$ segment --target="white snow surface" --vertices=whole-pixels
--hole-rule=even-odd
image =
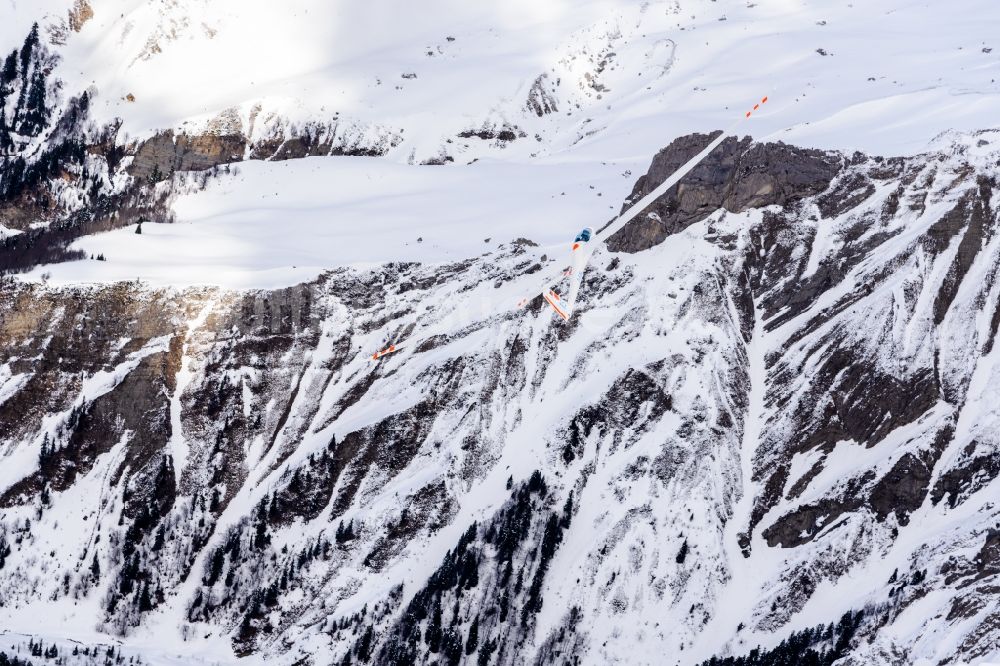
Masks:
[[[486,521],[504,500],[506,479],[522,480],[539,468],[562,494],[574,487],[579,510],[553,561],[533,645],[558,628],[567,607],[587,608],[588,663],[672,663],[693,666],[713,655],[774,647],[792,631],[827,622],[844,612],[886,602],[893,575],[925,570],[935,584],[881,632],[873,650],[912,645],[912,654],[936,663],[954,654],[985,618],[947,620],[951,599],[976,595],[995,608],[995,595],[943,584],[945,561],[971,562],[997,519],[995,478],[957,505],[927,500],[905,522],[872,520],[865,510],[821,519],[815,539],[793,548],[769,544],[762,531],[804,504],[836,496],[845,482],[869,472],[887,475],[902,455],[928,449],[939,430],[954,421],[956,435],[935,474],[944,474],[974,440],[995,447],[999,348],[964,364],[988,338],[1000,288],[981,278],[1000,262],[1000,238],[994,237],[978,254],[940,327],[933,327],[934,301],[960,241],[933,255],[916,242],[977,184],[959,177],[970,163],[994,178],[1000,153],[993,133],[954,147],[950,159],[929,160],[899,196],[904,202],[928,195],[922,211],[902,206],[877,229],[890,233],[802,313],[773,328],[758,303],[756,327],[745,339],[732,289],[742,278],[741,258],[757,247],[764,211],[712,215],[646,252],[621,256],[614,268],[603,250],[587,273],[602,289],[589,291],[571,329],[529,310],[475,315],[477,326],[446,324],[450,316],[489,293],[537,282],[521,270],[540,258],[543,248],[497,251],[436,283],[431,267],[409,267],[405,278],[426,287],[386,289],[384,307],[357,306],[320,287],[313,305],[324,314],[317,349],[228,364],[226,335],[199,337],[217,306],[211,301],[187,313],[177,390],[183,393],[220,376],[243,377],[269,369],[294,373],[292,397],[274,446],[262,453],[256,442],[247,442],[247,479],[223,511],[185,581],[172,581],[165,601],[123,640],[153,663],[231,661],[226,626],[187,621],[187,610],[212,552],[281,480],[332,441],[401,413],[439,390],[440,377],[463,358],[462,375],[423,435],[420,453],[395,473],[375,465],[340,518],[365,522],[364,548],[352,548],[309,588],[283,601],[322,600],[282,631],[292,649],[274,642],[260,659],[283,665],[309,653],[326,664],[345,647],[328,640],[316,623],[371,607],[399,582],[413,596],[472,520]],[[59,622],[58,639],[105,642],[93,623],[104,588],[89,588],[82,551],[99,523],[112,533],[125,488],[108,474],[129,442],[124,437],[44,512],[33,504],[14,507],[3,517],[11,535],[30,534],[6,563],[10,592],[0,616],[0,627],[30,635],[41,617]],[[800,495],[775,504],[752,533],[750,558],[741,554],[738,535],[762,490],[760,470],[781,461],[797,418],[818,406],[808,386],[819,379],[830,346],[862,349],[867,370],[902,379],[933,366],[955,386],[968,381],[969,400],[961,410],[940,400],[872,445],[842,439],[820,456],[792,461],[794,478],[815,470]],[[436,479],[450,479],[456,512],[447,525],[410,542],[375,575],[362,563],[373,542],[399,514],[401,501]],[[671,408],[652,418],[644,399],[636,415],[585,434],[579,455],[565,463],[561,432],[582,406],[600,405],[612,415],[625,410],[613,387],[632,371],[641,372],[671,399]],[[375,367],[366,354],[408,326],[445,320],[446,342],[424,350],[410,344]],[[118,365],[88,377],[79,392],[89,398],[111,391],[142,357],[169,349],[163,338],[153,339]],[[273,547],[292,551],[334,528],[329,504],[317,517],[275,530]],[[197,481],[196,451],[206,443],[173,410],[202,406],[170,396],[171,422],[182,425],[169,445]],[[46,416],[40,431],[10,445],[11,480],[33,469],[44,431],[55,431],[64,413]],[[830,239],[841,239],[867,209],[883,210],[892,188],[878,188],[867,203],[823,222],[834,227]],[[820,312],[866,283],[874,289],[827,321]],[[805,570],[815,575],[815,590],[795,606],[795,583]],[[521,346],[523,372],[494,382],[493,369],[507,367]],[[241,391],[266,417],[275,395]],[[19,380],[9,368],[0,371],[0,396],[17,390]],[[194,523],[185,499],[172,515],[180,529]],[[373,372],[378,373],[360,401],[342,402]],[[79,586],[78,597],[58,592],[62,574]],[[96,548],[107,572],[114,552],[109,545]],[[479,452],[462,449],[466,434],[482,443]],[[893,301],[908,283],[912,286],[903,307]],[[825,242],[820,251],[835,258],[837,242]],[[675,558],[685,541],[692,553],[685,562]],[[808,216],[788,232],[812,230]],[[779,351],[780,361],[769,369],[765,359]],[[881,651],[862,663],[886,663]],[[284,443],[295,447],[281,460]]]
[[[144,224],[140,235],[133,226],[81,239],[73,245],[93,255],[105,254],[107,261],[85,260],[36,268],[29,276],[49,273],[53,283],[96,282],[139,279],[154,285],[220,284],[229,287],[276,287],[310,279],[327,268],[398,261],[434,262],[465,259],[495,249],[496,244],[520,237],[562,245],[583,225],[597,226],[614,216],[633,183],[615,168],[598,164],[552,163],[513,164],[489,158],[464,167],[407,166],[377,157],[310,158],[277,162],[249,161],[210,181],[207,189],[180,196],[173,205],[178,220],[171,224]]]
[[[427,3],[234,0],[87,0],[94,14],[78,34],[67,30],[56,75],[66,81],[66,93],[92,88],[97,122],[122,119],[122,137],[143,138],[164,127],[190,132],[234,130],[256,139],[308,122],[346,121],[359,132],[388,131],[402,139],[383,162],[331,156],[294,165],[255,164],[175,203],[180,226],[147,229],[141,242],[122,231],[78,242],[77,247],[109,257],[106,265],[79,263],[38,270],[60,283],[97,282],[140,278],[156,285],[214,284],[232,287],[262,287],[299,282],[326,268],[357,262],[401,260],[440,261],[479,254],[484,237],[503,242],[523,235],[545,244],[566,238],[582,227],[609,219],[654,152],[682,134],[723,128],[765,94],[771,101],[744,129],[759,139],[886,155],[921,153],[940,132],[995,127],[1000,116],[1000,51],[996,3],[987,0],[929,3],[896,0],[850,4],[772,0],[753,3],[688,0],[638,3],[615,0],[479,3],[439,0]],[[19,44],[33,19],[47,29],[64,24],[73,0],[0,0],[2,52]],[[457,134],[486,127],[515,126],[525,136],[504,144]],[[532,86],[540,78],[559,111],[539,117],[526,106]],[[456,161],[442,169],[413,165],[446,153]]]
[[[654,152],[680,134],[722,128],[764,93],[771,101],[747,128],[758,138],[888,155],[926,151],[941,132],[995,127],[1000,117],[1000,51],[996,3],[985,0],[931,3],[891,0],[837,5],[788,1],[626,3],[622,2],[398,3],[265,2],[261,0],[93,0],[94,18],[67,39],[59,72],[70,89],[94,86],[99,121],[120,117],[133,138],[166,127],[200,129],[229,108],[245,127],[255,105],[297,123],[335,114],[399,130],[407,138],[384,158],[321,157],[285,162],[246,162],[198,189],[180,175],[175,224],[148,224],[81,239],[74,246],[108,258],[40,267],[26,277],[70,284],[139,279],[154,285],[214,284],[237,288],[276,287],[306,280],[330,268],[407,261],[435,263],[477,256],[522,235],[553,248],[581,228],[611,218]],[[681,316],[659,268],[667,265],[679,291],[691,290],[719,257],[702,223],[641,258],[625,258],[624,267],[655,286],[584,314],[580,334],[551,358],[529,418],[511,436],[505,412],[492,425],[496,438],[538,442],[529,450],[505,447],[488,475],[469,488],[458,520],[380,580],[370,578],[338,611],[379,597],[390,580],[421,581],[473,516],[489,515],[508,475],[520,478],[549,459],[545,438],[584,396],[600,396],[615,376],[601,367],[642,367],[666,344],[696,356],[682,341],[696,341],[713,355],[703,368],[732,366],[744,351],[734,325]],[[688,663],[715,653],[717,636],[732,637],[735,623],[767,612],[770,591],[759,586],[807,557],[766,548],[756,534],[752,561],[741,560],[733,532],[705,528],[691,544],[727,555],[718,570],[700,569],[678,608],[662,614],[682,627],[694,595],[718,611],[710,631],[665,636],[649,626],[629,627],[607,615],[593,630],[600,639],[649,637],[637,650],[652,662],[654,651],[689,640]],[[794,320],[765,335],[759,325],[747,349],[751,391],[744,438],[721,443],[719,461],[689,463],[698,484],[653,495],[662,502],[693,507],[701,525],[719,500],[741,518],[749,511],[751,458],[761,431],[780,427],[763,404],[764,352],[777,348],[804,322]],[[904,569],[927,530],[946,531],[982,508],[991,489],[957,511],[922,506],[897,544],[866,559],[850,575],[822,585],[794,622],[779,633],[748,633],[730,649],[777,643],[788,629],[811,626],[875,597],[866,584]],[[590,488],[573,539],[600,537],[623,544],[607,563],[576,560],[572,541],[559,551],[558,567],[605,580],[648,535],[640,525],[622,542],[616,526],[655,491],[638,494],[634,503],[603,505],[633,455],[660,451],[659,437],[677,426],[671,415],[627,454],[588,440],[585,459],[601,463]],[[95,515],[114,492],[101,481],[117,452],[113,451],[39,523],[39,553],[64,544],[51,560],[72,560],[66,529],[85,531],[84,515]],[[414,404],[422,371],[457,351],[446,346],[422,356],[390,361],[402,377],[341,416],[335,429],[347,432]],[[43,614],[62,623],[57,637],[99,641],[90,612],[66,598],[5,611],[5,627],[30,634]],[[887,468],[916,435],[899,430],[865,460],[855,442],[840,442],[808,489],[817,497],[861,464]],[[226,637],[213,635],[186,645],[153,632],[176,625],[188,597],[182,593],[129,642],[157,654],[191,650],[208,659],[230,660]],[[19,44],[32,20],[61,21],[71,0],[0,0],[1,53]],[[700,375],[678,364],[678,412],[722,411],[726,394],[710,371]],[[957,420],[960,436],[970,441],[979,432],[1000,363],[996,347],[971,376],[971,406]],[[920,651],[940,658],[950,648],[940,633],[920,634],[936,609],[917,606],[893,628],[899,643],[926,641]],[[598,335],[610,327],[586,318],[626,319],[639,305],[653,314],[638,343],[602,348]],[[405,472],[367,511],[388,515],[392,498],[442,474],[444,463],[430,457]],[[456,138],[457,133],[496,120],[511,122],[528,134],[503,148]],[[538,118],[524,108],[529,87],[542,72],[556,81],[558,113]],[[581,595],[566,576],[545,609],[540,626],[555,627],[560,599]],[[268,487],[249,483],[225,517],[235,521]],[[329,434],[317,423],[286,468],[326,442]],[[643,563],[643,572],[675,575],[673,542],[661,561]],[[37,448],[24,449],[21,458],[4,459],[12,479],[37,457]],[[457,163],[436,167],[411,163],[452,147]],[[889,248],[899,252],[936,217],[930,213]],[[637,575],[619,583],[623,595],[647,592],[649,578]],[[91,392],[112,389],[124,367],[94,378]],[[0,399],[18,389],[19,376],[0,369]],[[322,396],[322,416],[347,386],[339,380]],[[725,222],[733,233],[755,221],[753,211]],[[944,417],[936,406],[916,430],[927,430]],[[548,320],[533,322],[531,345],[538,347]],[[931,304],[921,300],[909,325],[919,326]],[[902,349],[921,336],[921,330],[900,332]],[[374,350],[380,330],[353,342]],[[603,60],[599,90],[587,84]],[[620,640],[603,657],[635,647]],[[946,256],[930,275],[935,281],[947,270]],[[479,341],[469,337],[456,343],[471,352]],[[796,476],[815,464],[803,458],[793,471]],[[308,371],[320,374],[319,353]]]
[[[762,93],[771,92],[780,111],[760,129],[762,135],[791,128],[796,140],[833,148],[853,148],[892,153],[917,148],[941,130],[979,128],[996,121],[999,51],[990,52],[997,33],[996,5],[988,0],[930,3],[897,0],[875,3],[832,3],[774,0],[753,3],[694,0],[659,2],[520,0],[503,3],[469,3],[453,0],[401,4],[389,1],[316,3],[310,0],[168,0],[88,0],[95,16],[68,38],[59,75],[73,86],[97,86],[99,120],[124,119],[126,132],[136,137],[161,128],[197,123],[224,110],[259,103],[296,120],[338,113],[404,128],[420,143],[475,123],[490,113],[516,113],[535,77],[546,72],[568,79],[559,85],[577,98],[559,113],[558,129],[566,131],[592,117],[592,129],[614,124],[650,139],[720,127]],[[16,47],[31,19],[60,19],[72,0],[7,1],[3,40]],[[611,89],[599,99],[584,87],[589,73]],[[613,50],[606,69],[594,73],[594,65]]]

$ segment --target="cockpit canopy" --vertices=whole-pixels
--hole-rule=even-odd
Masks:
[[[576,237],[573,242],[580,242],[585,243],[590,241],[593,233],[592,229],[588,227],[583,229]]]

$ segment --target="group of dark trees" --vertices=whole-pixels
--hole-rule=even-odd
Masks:
[[[56,431],[54,438],[45,433],[39,452],[39,481],[45,485],[51,484],[54,489],[62,489],[71,484],[76,475],[80,458],[94,453],[85,446],[86,435],[91,424],[91,404],[85,400],[71,409],[65,422]]]
[[[15,49],[3,61],[3,65],[0,69],[0,153],[10,153],[15,147],[15,134],[27,137],[36,137],[47,124],[48,112],[46,105],[46,80],[42,65],[43,50],[40,43],[38,25],[35,23],[20,50]]]
[[[50,463],[53,459],[58,449],[56,444],[51,443],[47,432],[43,439],[39,454],[39,464],[43,467]]]
[[[10,555],[11,551],[10,547],[6,541],[6,536],[4,533],[0,533],[0,570],[2,570],[6,564],[6,558]]]
[[[106,178],[118,168],[128,149],[117,141],[119,126],[111,123],[99,128],[90,123],[91,98],[87,92],[67,98],[54,98],[52,94],[61,84],[52,74],[59,57],[48,51],[35,25],[20,48],[0,57],[0,219],[22,231],[0,239],[0,275],[26,271],[41,264],[86,259],[84,252],[68,248],[73,241],[84,235],[98,233],[143,221],[172,219],[165,202],[170,191],[151,192],[147,182],[138,180],[123,188],[111,189]],[[57,179],[67,181],[83,199],[85,204],[69,211],[60,206],[53,184]],[[28,225],[37,221],[45,225]]]
[[[41,227],[27,230],[19,234],[8,236],[0,240],[0,274],[22,272],[40,264],[83,259],[87,254],[80,250],[69,250],[68,245],[82,234],[80,228],[71,221],[64,220],[52,224],[48,227]],[[0,205],[3,201],[4,184],[0,182]],[[0,181],[3,180],[3,166],[0,166]]]
[[[471,525],[448,553],[422,589],[417,592],[393,626],[377,655],[372,648],[376,638],[369,624],[342,663],[351,663],[352,658],[365,663],[372,657],[379,663],[415,663],[423,650],[438,657],[439,663],[455,666],[466,656],[476,655],[476,662],[484,666],[490,662],[502,643],[511,638],[512,633],[529,624],[542,605],[541,591],[548,568],[572,517],[573,503],[571,494],[559,512],[546,509],[548,489],[541,474],[537,471],[513,490],[511,498],[485,526]],[[478,603],[470,591],[480,586],[483,576],[489,576],[492,593]],[[469,600],[463,605],[463,595]]]
[[[126,204],[127,197],[119,197],[113,201],[101,194],[100,178],[87,172],[86,162],[88,147],[86,126],[89,118],[90,98],[85,92],[56,107],[47,94],[58,84],[48,81],[56,58],[47,51],[35,24],[21,47],[0,58],[0,214],[6,209],[50,223],[0,239],[0,274],[26,270],[41,263],[84,259],[84,253],[66,249],[71,242],[85,233],[100,231],[110,222],[124,224],[131,220],[131,215],[108,218],[103,217]],[[91,202],[91,208],[60,216],[48,184],[53,178],[70,174]],[[110,126],[95,140],[107,147],[109,166],[113,159],[120,159],[113,138],[116,128]],[[44,137],[37,147],[32,141],[40,137]]]
[[[121,558],[122,564],[108,600],[107,613],[113,613],[121,601],[131,598],[132,605],[139,615],[152,610],[164,600],[164,593],[158,581],[144,561],[144,552],[140,546],[145,543],[150,551],[158,551],[164,546],[165,532],[160,524],[163,518],[171,511],[175,498],[175,479],[171,456],[163,456],[150,478],[150,483],[143,501],[134,503],[134,511],[122,542]],[[95,557],[91,570],[92,576],[99,576],[99,565]],[[120,519],[123,524],[126,519],[124,511]],[[126,504],[131,496],[126,495]]]
[[[338,544],[344,544],[354,539],[355,538],[354,525],[353,520],[350,520],[346,526],[346,528],[342,520],[339,524],[335,535],[335,539]]]
[[[235,614],[238,623],[233,645],[239,654],[247,654],[252,651],[256,636],[273,632],[270,616],[272,612],[280,609],[280,599],[283,593],[301,584],[305,573],[316,559],[329,560],[335,551],[335,545],[322,534],[296,552],[289,552],[287,545],[278,552],[271,548],[270,516],[274,502],[274,497],[264,496],[256,506],[249,520],[228,531],[225,543],[216,548],[208,557],[201,580],[203,588],[198,591],[188,611],[189,621],[220,621]],[[346,528],[342,522],[339,527],[337,541],[341,542],[346,532],[353,529],[353,523]]]
[[[234,646],[239,654],[250,653],[255,637],[260,633],[271,633],[273,628],[268,617],[271,612],[280,608],[280,596],[297,584],[313,561],[318,559],[327,560],[332,556],[333,548],[330,541],[320,536],[311,544],[304,547],[296,554],[286,557],[279,577],[267,584],[254,590],[247,596],[239,609],[242,614],[238,630],[234,639]],[[237,583],[234,577],[235,571],[240,562],[246,562],[248,558],[244,557],[237,561],[231,557],[225,584],[236,592]],[[287,549],[283,549],[283,553],[288,555]]]
[[[15,656],[9,656],[4,652],[0,651],[0,666],[33,666],[33,663]]]
[[[15,199],[24,192],[32,189],[70,164],[84,164],[85,146],[77,130],[88,114],[90,101],[87,92],[70,100],[65,111],[58,119],[59,136],[53,138],[39,155],[28,161],[19,152],[29,140],[39,136],[52,125],[52,113],[47,100],[49,57],[40,41],[37,23],[32,29],[20,50],[13,51],[4,59],[0,74],[0,182],[0,201]]]
[[[806,629],[794,633],[771,650],[753,649],[748,655],[737,657],[713,658],[703,663],[702,666],[830,666],[839,659],[847,655],[854,637],[864,617],[864,611],[846,612],[838,622]]]
[[[119,192],[106,192],[97,176],[91,181],[85,166],[79,166],[87,152],[81,139],[52,140],[43,155],[29,166],[21,156],[7,157],[0,156],[0,209],[7,206],[26,210],[34,206],[42,219],[46,210],[57,213],[51,206],[44,183],[53,176],[77,165],[76,183],[85,187],[87,202],[85,206],[64,216],[52,215],[47,225],[24,230],[20,233],[0,239],[0,274],[22,272],[41,264],[85,259],[88,255],[81,250],[69,249],[71,243],[82,235],[101,233],[134,223],[141,218],[170,220],[172,215],[163,196],[152,196],[139,186],[133,186]],[[103,253],[95,259],[105,260]],[[113,136],[106,141],[114,141]]]
[[[335,436],[319,454],[309,454],[306,464],[292,472],[285,486],[275,491],[269,501],[268,521],[273,525],[284,525],[299,517],[306,521],[311,520],[320,514],[329,504],[339,476],[347,461],[339,451]],[[343,542],[338,537],[338,544]]]
[[[46,659],[56,659],[59,655],[59,650],[55,644],[46,647],[40,639],[36,644],[32,638],[29,642],[29,651],[32,657],[43,657]]]
[[[474,652],[477,648],[479,629],[478,617],[474,621],[476,628],[475,644],[471,633],[465,638],[461,632],[459,599],[463,591],[479,586],[479,568],[482,556],[479,548],[475,546],[478,534],[478,527],[474,522],[459,539],[454,549],[447,552],[440,567],[430,576],[425,587],[418,592],[408,606],[379,657],[379,662],[398,663],[416,663],[419,643],[425,643],[428,653],[439,655],[442,664],[457,664],[468,647]],[[354,647],[353,654],[361,663],[370,660],[373,637],[369,626]],[[446,622],[445,597],[454,591],[455,601],[450,620]],[[421,626],[426,620],[426,629],[421,632]],[[350,663],[350,652],[344,662]]]
[[[83,165],[86,155],[86,145],[80,137],[70,136],[58,138],[48,143],[38,157],[29,162],[21,155],[10,155],[2,158],[2,172],[0,172],[0,201],[8,201],[16,199],[26,192],[33,191],[50,178],[57,175],[69,167]],[[89,100],[85,92],[82,97],[73,99],[70,107],[84,113],[89,105]],[[46,194],[42,194],[33,201],[45,210],[51,205]]]
[[[27,650],[31,657],[45,659],[43,662],[31,661],[15,656],[11,656],[0,650],[0,666],[34,666],[39,663],[46,663],[50,660],[55,660],[55,664],[74,663],[80,663],[84,661],[89,664],[108,666],[122,666],[126,664],[133,666],[139,666],[143,663],[142,659],[135,656],[127,657],[113,646],[86,646],[74,645],[71,651],[64,647],[61,651],[55,643],[47,645],[41,640],[29,639]],[[67,656],[74,657],[71,661],[67,662]]]

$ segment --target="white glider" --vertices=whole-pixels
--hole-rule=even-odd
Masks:
[[[561,319],[568,320],[572,315],[584,270],[597,247],[621,229],[669,189],[675,185],[727,138],[735,133],[739,126],[769,100],[766,95],[746,113],[656,187],[597,233],[588,228],[579,233],[572,244],[568,262],[559,264],[563,267],[546,275],[538,289],[530,292],[519,301],[518,306],[523,307],[540,294]],[[401,349],[401,345],[394,344],[373,354],[372,359],[377,360]],[[570,286],[565,297],[561,297],[555,287],[568,277]],[[424,334],[421,338],[430,337]]]

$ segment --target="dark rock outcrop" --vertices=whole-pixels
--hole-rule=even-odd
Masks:
[[[218,165],[242,160],[246,146],[246,139],[240,134],[222,135],[209,134],[190,136],[185,134],[175,135],[171,130],[159,134],[141,144],[129,169],[129,173],[139,179],[149,179],[157,181],[167,178],[176,171],[194,171],[205,170]]]
[[[677,184],[652,204],[632,222],[608,240],[608,248],[613,251],[638,252],[652,247],[720,208],[735,212],[777,204],[783,206],[825,190],[844,165],[844,159],[837,154],[795,147],[780,142],[759,144],[746,137],[739,139],[731,136]],[[647,173],[640,178],[623,207],[623,211],[654,189],[718,135],[693,134],[678,138],[655,156]]]
[[[935,505],[945,498],[949,507],[953,508],[965,501],[968,497],[988,484],[1000,475],[1000,453],[991,453],[977,454],[977,442],[973,441],[966,446],[959,463],[945,471],[939,476],[930,497]]]
[[[935,301],[934,314],[935,324],[941,324],[955,298],[962,281],[985,243],[985,239],[992,222],[991,192],[996,186],[995,181],[981,176],[978,180],[978,188],[970,192],[946,219],[966,228],[958,247],[957,252]],[[956,228],[952,233],[958,233]]]
[[[543,73],[536,78],[529,91],[526,106],[527,109],[539,117],[559,111],[555,91],[555,87],[560,83],[557,79],[554,86],[546,73]]]

